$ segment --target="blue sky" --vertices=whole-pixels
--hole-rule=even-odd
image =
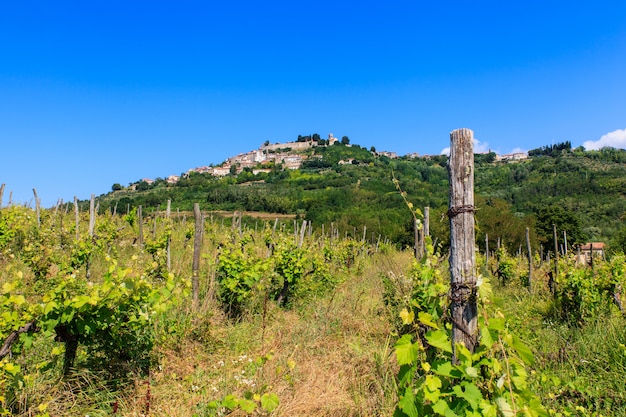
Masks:
[[[309,133],[349,137],[352,143],[400,153],[438,154],[449,145],[449,131],[463,127],[474,129],[478,149],[492,149],[504,153],[570,140],[573,145],[626,147],[626,2],[622,1],[430,1],[351,2],[239,1],[219,2],[182,0],[176,2],[60,1],[4,2],[0,8],[0,183],[5,183],[4,205],[12,191],[13,202],[29,203],[35,187],[44,205],[106,193],[114,182],[124,185],[144,177],[165,177],[197,166],[220,163],[229,156],[258,148],[264,141],[285,142]]]

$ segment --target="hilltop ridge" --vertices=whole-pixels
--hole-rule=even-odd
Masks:
[[[228,174],[219,177],[211,173],[191,170],[174,183],[161,178],[152,182],[140,181],[132,187],[121,188],[99,197],[100,208],[112,210],[116,204],[127,209],[141,205],[153,209],[164,208],[167,200],[171,200],[173,209],[190,210],[197,201],[203,210],[229,212],[237,211],[287,214],[312,222],[313,227],[333,226],[349,234],[360,234],[366,229],[370,239],[383,238],[401,245],[411,245],[413,238],[413,218],[400,193],[404,193],[415,208],[431,207],[431,231],[439,243],[447,242],[446,222],[440,220],[447,210],[448,200],[447,155],[391,157],[360,146],[337,142],[331,146],[301,145],[303,149],[285,151],[285,155],[299,155],[302,159],[298,167],[288,167],[284,160],[250,161],[248,166],[232,165],[250,153],[228,159],[231,163]],[[478,225],[477,242],[482,246],[486,235],[515,249],[525,244],[525,230],[529,226],[532,244],[536,248],[552,239],[552,223],[567,233],[569,245],[591,241],[623,241],[626,250],[626,230],[621,221],[626,215],[626,151],[608,148],[598,151],[586,151],[582,148],[543,147],[524,159],[504,159],[493,153],[475,155],[476,212]],[[281,155],[284,144],[274,144],[272,150],[260,148],[251,155]]]

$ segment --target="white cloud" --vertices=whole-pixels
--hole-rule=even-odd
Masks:
[[[491,148],[487,142],[482,142],[476,139],[474,139],[474,153],[485,153],[491,151]]]
[[[619,129],[608,133],[602,136],[599,140],[595,141],[586,141],[582,144],[586,150],[596,150],[600,149],[604,147],[610,147],[617,148],[626,149],[626,129]]]
[[[491,149],[488,143],[486,142],[482,142],[475,138],[473,140],[474,153],[485,153],[490,151]],[[449,156],[450,152],[450,147],[445,147],[447,148],[442,149],[440,153],[440,154]]]

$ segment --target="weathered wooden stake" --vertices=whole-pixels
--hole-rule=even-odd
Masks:
[[[171,269],[171,231],[172,233],[171,227],[168,231],[169,234],[167,242],[166,251],[166,267],[169,273]],[[171,226],[171,204],[171,199],[168,199],[167,202],[166,214],[167,222],[168,226]]]
[[[5,185],[3,182],[0,186],[0,208],[2,208],[3,199],[3,195],[5,187]]]
[[[88,233],[90,238],[93,238],[94,234],[96,217],[95,212],[95,195],[91,194],[89,210],[89,226]]]
[[[559,253],[558,246],[557,233],[557,229],[556,224],[553,224],[553,229],[554,249],[554,279],[556,280],[558,276],[558,265]]]
[[[488,269],[489,263],[489,240],[487,232],[485,235],[485,256],[486,260],[485,263]]]
[[[203,230],[202,213],[201,214],[199,203],[194,203],[195,230],[194,237],[194,247],[192,271],[192,300],[194,308],[197,308],[199,297],[199,278],[200,256]]]
[[[75,221],[75,225],[76,241],[78,241],[80,237],[79,228],[79,213],[78,200],[76,196],[74,196],[74,207]]]
[[[450,222],[450,232],[451,242],[449,262],[451,279],[450,306],[452,321],[452,339],[453,361],[457,363],[456,352],[456,343],[462,343],[473,353],[477,344],[478,338],[476,288],[474,212],[474,169],[473,132],[469,129],[458,129],[450,133],[451,146],[448,166],[450,181],[450,195],[448,215]]]
[[[143,220],[142,209],[142,205],[137,206],[137,218],[139,237],[138,235],[140,247],[143,247],[144,240],[143,239]]]
[[[39,228],[40,226],[40,200],[38,197],[37,192],[35,188],[33,188],[34,199],[35,199],[36,214],[37,224]]]
[[[302,225],[300,229],[300,236],[297,247],[300,248],[302,247],[304,241],[305,235],[307,228],[307,221],[305,220],[303,220]]]
[[[415,216],[413,220],[414,236],[414,257],[419,260],[420,256],[419,250],[420,248],[419,225],[419,224],[418,220]]]
[[[528,257],[528,283],[529,291],[532,292],[532,253],[531,249],[530,236],[529,229],[527,226],[526,231],[526,241]]]

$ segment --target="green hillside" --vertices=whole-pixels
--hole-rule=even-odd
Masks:
[[[287,170],[280,164],[269,164],[258,168],[271,168],[270,172],[253,173],[252,169],[246,167],[239,174],[218,178],[209,174],[191,173],[172,185],[159,178],[152,184],[137,182],[136,190],[126,189],[117,190],[99,198],[101,209],[111,209],[117,204],[119,212],[141,205],[148,210],[165,207],[165,202],[171,198],[173,210],[191,210],[194,202],[199,202],[203,210],[242,211],[288,214],[312,221],[314,228],[332,224],[344,233],[362,235],[363,227],[367,228],[368,237],[382,237],[401,245],[410,245],[413,239],[412,216],[393,181],[394,176],[414,207],[431,206],[431,232],[437,240],[445,245],[447,240],[447,222],[444,217],[448,202],[447,160],[446,156],[387,158],[356,145],[348,146],[338,143],[332,146],[320,146],[300,152],[307,157],[299,170]],[[626,151],[613,149],[590,151],[567,146],[541,148],[530,152],[531,159],[514,162],[495,162],[495,154],[477,155],[475,176],[477,216],[477,238],[479,245],[484,245],[486,233],[490,241],[498,238],[514,251],[525,242],[525,228],[529,227],[533,246],[552,243],[552,224],[556,224],[560,232],[566,231],[569,244],[591,241],[602,241],[623,247],[626,235],[622,220],[626,210]]]

